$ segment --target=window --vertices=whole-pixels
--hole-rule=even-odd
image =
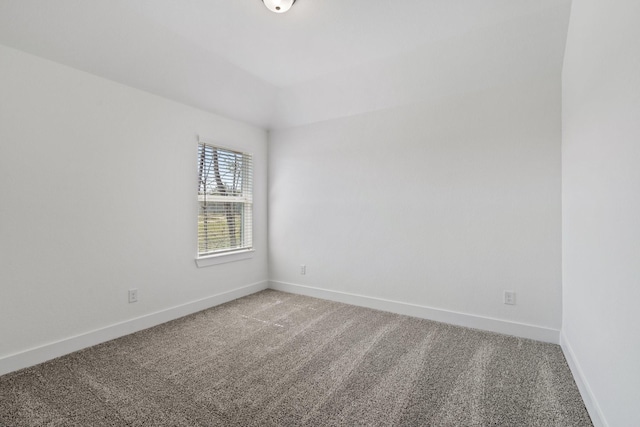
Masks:
[[[252,158],[250,154],[238,152],[200,142],[198,146],[198,200],[199,204],[198,221],[198,245],[197,256],[200,258],[252,249]]]

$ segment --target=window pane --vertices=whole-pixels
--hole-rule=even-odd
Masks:
[[[198,170],[199,174],[198,191],[199,210],[198,217],[198,256],[205,256],[220,252],[229,251],[252,247],[252,160],[251,155],[228,150],[201,143],[198,148]]]

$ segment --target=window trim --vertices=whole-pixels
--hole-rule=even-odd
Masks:
[[[195,263],[198,268],[206,267],[216,265],[244,260],[254,258],[255,250],[253,243],[253,235],[251,238],[251,247],[246,247],[200,256],[196,245]],[[245,148],[236,146],[232,148],[228,145],[222,144],[218,141],[198,136],[196,147],[197,151],[200,144],[206,144],[224,150],[243,153],[251,156],[253,162],[253,153]],[[252,236],[254,232],[253,227],[254,222],[253,217],[253,200],[251,203],[252,216],[252,223],[250,228]],[[252,177],[251,198],[253,199],[253,178]],[[196,206],[199,210],[199,202],[196,200]],[[196,180],[199,179],[198,172],[196,172]],[[198,240],[197,233],[196,235],[196,243]]]
[[[195,260],[197,267],[201,268],[216,265],[244,260],[253,258],[255,253],[255,249],[246,249],[232,250],[230,251],[202,257],[198,257],[197,254]]]

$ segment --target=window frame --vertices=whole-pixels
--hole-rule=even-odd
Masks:
[[[239,261],[252,258],[255,252],[253,241],[253,193],[254,189],[253,180],[253,154],[248,150],[236,146],[232,148],[227,145],[219,143],[219,141],[198,137],[198,141],[196,147],[196,157],[198,166],[196,168],[197,193],[196,208],[198,213],[196,223],[196,251],[195,262],[198,267],[205,267],[225,263]],[[248,171],[243,171],[243,173],[251,173],[250,177],[243,177],[243,201],[238,201],[238,197],[230,196],[233,200],[229,202],[242,203],[245,211],[242,216],[241,228],[240,232],[241,236],[248,236],[248,244],[242,246],[234,249],[222,249],[216,252],[201,254],[200,250],[199,221],[201,205],[200,196],[200,145],[205,145],[217,149],[250,157],[251,166]],[[247,208],[249,212],[248,217],[246,213]],[[248,191],[248,195],[244,193]]]

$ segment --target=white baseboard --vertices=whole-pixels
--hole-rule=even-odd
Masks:
[[[608,427],[608,423],[607,423],[603,413],[597,402],[589,384],[583,372],[581,367],[576,358],[572,348],[563,331],[560,336],[560,344],[566,359],[580,392],[585,405],[595,427]]]
[[[164,323],[194,313],[267,289],[268,281],[263,281],[229,291],[142,316],[55,342],[0,358],[0,375],[28,367],[95,345]]]
[[[0,375],[28,367],[95,345],[176,319],[268,288],[330,300],[452,324],[558,344],[560,340],[560,331],[548,328],[456,312],[424,306],[348,293],[335,291],[276,281],[263,281],[226,292],[149,314],[31,349],[0,358]]]
[[[554,329],[481,316],[473,315],[413,304],[324,289],[283,282],[277,281],[269,281],[269,288],[276,290],[320,298],[385,311],[457,325],[546,342],[559,344],[560,331]]]

